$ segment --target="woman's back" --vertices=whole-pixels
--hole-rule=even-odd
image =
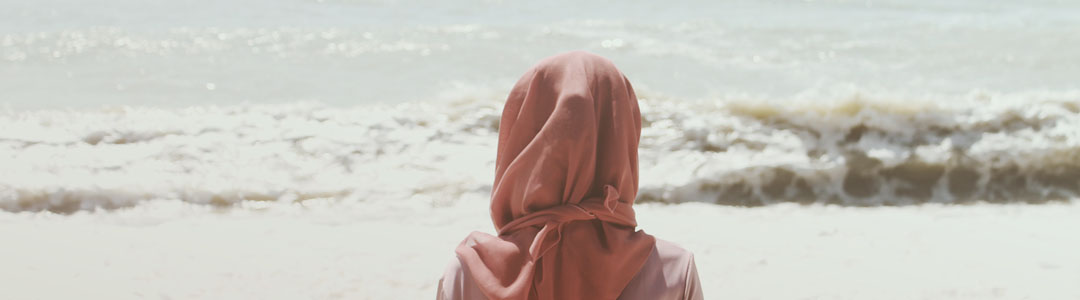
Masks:
[[[673,243],[656,238],[656,245],[643,266],[622,292],[618,300],[702,300],[703,296],[693,256],[691,252]],[[469,273],[458,260],[454,259],[447,268],[437,287],[437,300],[487,300]]]

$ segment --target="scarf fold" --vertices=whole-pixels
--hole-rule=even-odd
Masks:
[[[606,58],[579,51],[553,56],[542,61],[519,80],[507,99],[500,124],[495,182],[491,198],[492,219],[499,233],[497,237],[475,231],[459,245],[455,252],[489,299],[549,300],[556,299],[616,299],[626,285],[638,272],[654,246],[655,239],[642,231],[635,231],[636,222],[632,206],[637,190],[637,147],[640,136],[641,120],[636,97],[627,79]]]

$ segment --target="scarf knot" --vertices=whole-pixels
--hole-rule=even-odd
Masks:
[[[632,227],[636,226],[636,222],[633,218],[619,213],[619,193],[612,185],[605,185],[603,197],[587,198],[578,203],[568,203],[533,212],[511,222],[499,229],[499,235],[505,235],[524,228],[535,226],[542,226],[533,241],[529,251],[532,261],[536,261],[556,246],[561,242],[562,228],[568,222],[596,219],[607,222]]]

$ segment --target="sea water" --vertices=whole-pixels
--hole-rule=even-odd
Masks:
[[[463,195],[490,192],[501,102],[516,78],[540,58],[570,50],[587,50],[610,58],[630,79],[639,95],[643,117],[639,201],[696,202],[752,206],[784,202],[880,205],[986,202],[1043,202],[1076,198],[1080,189],[1080,1],[572,1],[158,0],[0,1],[0,210],[69,212],[129,207],[160,199],[237,208],[255,200],[292,203],[318,199],[340,202],[407,200],[426,205],[450,205]]]

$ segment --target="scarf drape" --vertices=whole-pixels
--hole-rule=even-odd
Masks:
[[[459,245],[456,252],[487,297],[493,299],[549,300],[558,299],[616,299],[626,285],[638,272],[654,246],[655,239],[642,231],[637,231],[633,205],[638,185],[637,149],[640,137],[641,121],[637,100],[629,81],[609,60],[590,53],[578,51],[558,55],[542,60],[519,80],[508,96],[500,122],[495,179],[491,199],[491,216],[499,237],[474,232]]]

